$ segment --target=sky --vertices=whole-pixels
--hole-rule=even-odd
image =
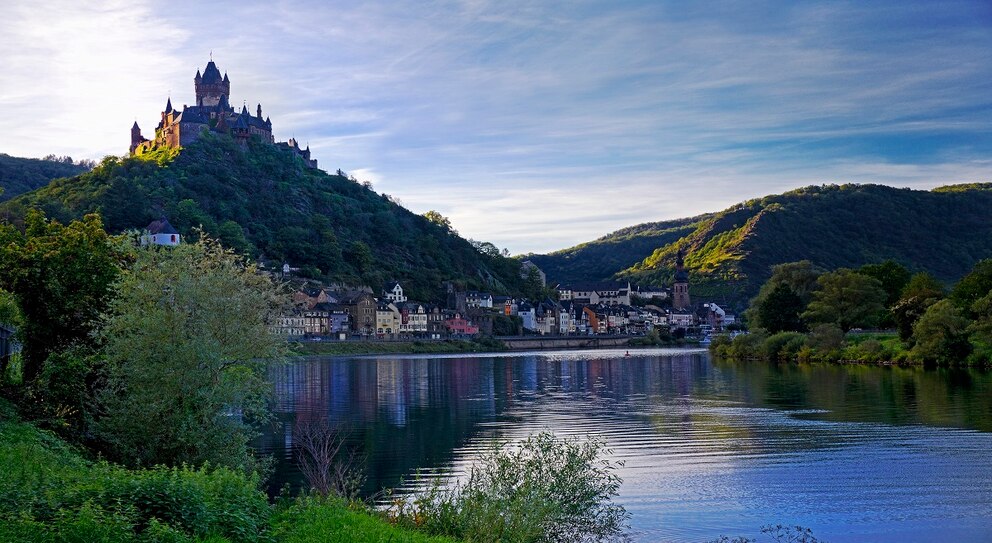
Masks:
[[[231,78],[231,105],[261,105],[279,141],[293,137],[310,148],[324,170],[347,172],[418,213],[439,210],[463,236],[493,243],[516,254],[562,249],[631,225],[719,211],[741,201],[812,184],[873,183],[924,189],[951,183],[992,181],[992,1],[975,1],[725,2],[485,0],[349,2],[296,0],[63,2],[4,0],[0,28],[0,152],[16,156],[68,155],[77,159],[126,154],[133,121],[151,135],[168,97],[176,106],[194,103],[193,75],[211,59]]]

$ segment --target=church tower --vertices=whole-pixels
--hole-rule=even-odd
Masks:
[[[216,106],[222,102],[228,102],[230,97],[230,81],[225,73],[223,77],[213,61],[210,59],[202,75],[198,69],[194,81],[197,106],[205,106],[212,107]]]
[[[677,252],[676,263],[676,269],[674,277],[673,292],[673,308],[677,310],[683,310],[690,308],[690,302],[688,280],[688,274],[685,270],[684,265],[684,254],[682,248]]]

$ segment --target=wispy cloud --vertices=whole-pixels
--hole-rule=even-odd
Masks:
[[[357,172],[416,211],[440,210],[465,234],[519,252],[559,249],[631,224],[713,211],[744,199],[816,182],[872,182],[919,187],[991,178],[992,123],[992,8],[981,2],[825,3],[532,2],[521,0],[344,3],[253,1],[233,3],[108,4],[85,9],[68,2],[39,10],[34,3],[15,6],[0,32],[17,38],[0,43],[1,152],[34,155],[65,151],[83,157],[123,151],[132,118],[151,128],[170,88],[175,102],[192,101],[192,74],[212,48],[219,66],[231,74],[233,101],[262,102],[279,138],[294,137],[309,144],[324,168]]]

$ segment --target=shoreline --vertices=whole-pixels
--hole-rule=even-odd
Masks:
[[[639,350],[655,348],[670,348],[701,347],[698,343],[688,342],[677,342],[669,344],[645,345],[627,345],[631,337],[623,338],[624,342],[615,345],[603,343],[600,339],[577,337],[539,337],[523,339],[517,338],[517,345],[509,346],[505,340],[498,338],[484,338],[479,340],[375,341],[348,341],[298,342],[290,348],[290,356],[355,356],[397,354],[502,354],[518,352],[538,351],[609,349],[620,349]]]

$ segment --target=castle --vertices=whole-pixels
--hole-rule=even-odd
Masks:
[[[202,74],[198,69],[194,79],[196,106],[183,105],[182,111],[172,107],[170,96],[163,112],[153,140],[144,139],[136,121],[132,127],[130,153],[136,156],[158,147],[179,148],[196,141],[204,131],[230,134],[236,141],[245,146],[250,138],[255,137],[264,142],[276,145],[301,157],[309,167],[317,168],[317,161],[311,158],[309,147],[302,149],[295,139],[276,143],[272,134],[272,124],[269,118],[262,119],[262,106],[258,104],[255,115],[250,114],[245,104],[239,113],[229,104],[231,83],[226,72],[223,76],[211,58]]]

